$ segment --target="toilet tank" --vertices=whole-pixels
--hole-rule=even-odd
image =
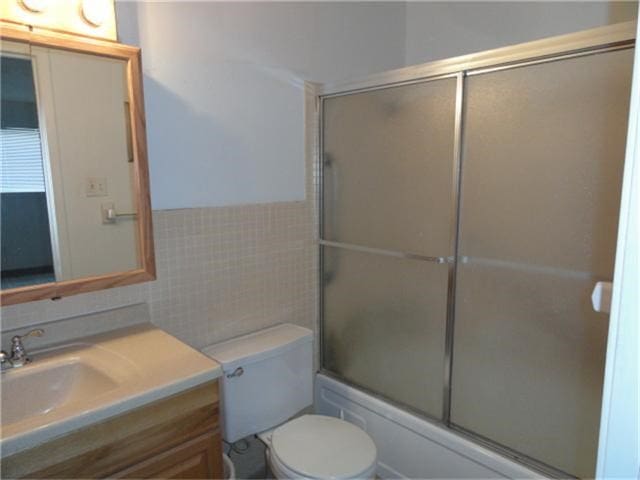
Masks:
[[[223,366],[223,375],[221,385],[222,432],[226,442],[234,442],[246,436],[264,431],[283,423],[301,410],[311,405],[313,401],[313,334],[311,330],[291,324],[282,324],[273,327],[204,348],[203,353],[214,359]]]

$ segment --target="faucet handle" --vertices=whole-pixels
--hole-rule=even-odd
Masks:
[[[31,337],[40,337],[44,335],[44,330],[39,328],[30,331],[23,335],[17,335],[11,338],[12,344],[11,360],[13,366],[18,367],[30,362],[30,358],[29,358],[22,342],[24,338],[25,339]]]
[[[18,343],[22,342],[23,339],[31,337],[40,337],[44,335],[44,330],[40,328],[36,328],[22,335],[17,335],[13,337],[12,338],[12,342],[15,346]]]
[[[44,329],[38,328],[32,330],[21,336],[21,338],[34,337],[32,336],[39,337],[40,337],[44,335]]]

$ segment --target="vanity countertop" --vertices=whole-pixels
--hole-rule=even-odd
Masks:
[[[32,353],[33,362],[23,367],[2,372],[2,428],[0,444],[3,458],[51,439],[220,377],[223,371],[218,363],[151,324],[146,323],[74,340],[62,345],[48,348]]]

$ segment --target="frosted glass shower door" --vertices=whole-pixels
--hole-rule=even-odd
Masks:
[[[625,49],[468,76],[466,80],[459,253],[457,277],[452,385],[451,421],[455,425],[571,475],[594,477],[608,319],[606,315],[594,312],[589,299],[595,282],[612,279],[628,110],[633,52]]]
[[[454,160],[454,136],[457,78],[447,78],[414,84],[326,98],[323,102],[323,286],[323,368],[369,390],[433,416],[440,417],[442,411],[445,331],[447,307],[447,263],[437,263],[433,257],[446,257],[451,254],[452,203]]]

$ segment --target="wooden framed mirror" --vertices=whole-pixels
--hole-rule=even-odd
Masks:
[[[0,167],[1,171],[2,286],[0,303],[7,305],[43,299],[52,299],[156,279],[140,53],[139,48],[108,41],[55,32],[35,31],[26,26],[0,22],[2,95]]]

